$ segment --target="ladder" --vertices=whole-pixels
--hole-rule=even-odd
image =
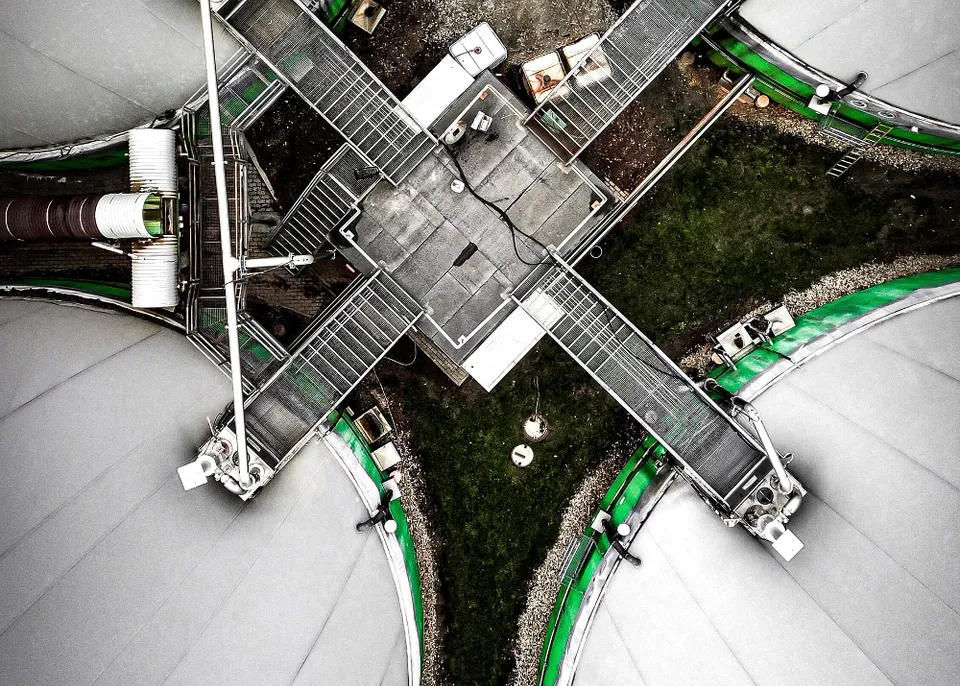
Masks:
[[[856,162],[860,160],[865,151],[875,146],[886,137],[886,135],[895,127],[891,124],[881,120],[856,146],[848,150],[825,174],[830,177],[838,178],[848,171]]]

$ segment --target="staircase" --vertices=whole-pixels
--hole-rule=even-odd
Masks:
[[[437,141],[407,114],[398,100],[338,38],[316,17],[295,0],[246,0],[221,8],[221,18],[248,44],[350,144],[370,166],[375,166],[385,178],[396,186],[437,146]]]
[[[550,91],[549,97],[537,107],[526,120],[526,125],[556,153],[563,163],[570,164],[626,108],[679,53],[725,9],[729,0],[637,0],[611,28],[592,51],[568,72],[562,81]]]
[[[732,509],[739,501],[737,495],[742,486],[758,469],[769,470],[769,462],[754,440],[698,387],[661,351],[568,265],[557,257],[556,264],[541,267],[514,293],[514,300],[667,450],[705,494]]]
[[[422,310],[411,297],[387,275],[379,270],[343,295],[308,328],[288,360],[244,405],[248,438],[261,454],[272,458],[278,470],[309,440],[315,429],[422,315]]]
[[[344,145],[323,166],[279,225],[277,230],[267,243],[267,248],[276,255],[301,254],[316,254],[320,252],[332,232],[353,222],[360,214],[359,201],[373,188],[378,178],[356,180],[353,171],[367,164],[350,146]]]
[[[849,149],[825,174],[830,177],[837,178],[842,176],[860,159],[865,151],[875,146],[884,139],[889,132],[895,127],[891,124],[881,120],[856,146]]]

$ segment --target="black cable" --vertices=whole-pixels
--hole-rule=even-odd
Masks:
[[[760,349],[773,354],[784,359],[785,359],[793,364],[796,364],[791,357],[773,348],[771,344],[766,344],[762,346],[761,345]]]
[[[555,261],[548,248],[541,242],[515,225],[507,213],[492,202],[481,196],[471,185],[452,148],[444,142],[444,147],[454,164],[465,187],[472,196],[496,213],[503,223],[507,225],[511,232],[513,249],[519,261],[529,266],[537,267]],[[517,242],[518,233],[536,244],[546,252],[548,259],[537,262],[529,262],[520,255]]]
[[[536,238],[524,232],[515,225],[506,212],[487,199],[479,195],[470,184],[453,150],[448,144],[444,143],[444,147],[456,167],[461,180],[466,188],[475,198],[495,212],[511,231],[514,252],[519,260],[526,265],[537,267],[556,261],[548,248]],[[517,232],[535,243],[547,253],[547,259],[537,262],[529,262],[520,255],[517,244]],[[620,346],[632,357],[643,365],[663,375],[671,377],[686,384],[688,379],[656,366],[649,363],[630,350],[620,340],[616,339]],[[608,324],[612,328],[613,323],[610,317],[609,308],[601,301],[601,305]]]
[[[400,366],[409,367],[413,365],[416,362],[418,353],[418,347],[412,339],[408,339],[413,343],[413,356],[410,362],[407,363],[401,362],[393,358],[386,356],[385,355],[383,359],[394,363]]]
[[[680,381],[686,384],[689,380],[672,372],[649,363],[624,345],[619,339],[615,339],[619,343],[621,348],[627,352],[632,358],[649,368],[664,375]],[[600,302],[608,325],[612,330],[613,326],[613,322],[610,316],[609,309],[601,300]]]

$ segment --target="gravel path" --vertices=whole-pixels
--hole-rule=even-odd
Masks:
[[[929,255],[920,255],[900,257],[889,263],[870,262],[855,268],[842,270],[825,276],[808,288],[801,291],[792,290],[783,297],[782,302],[795,318],[843,296],[898,278],[960,265],[960,254],[951,256]],[[704,374],[713,366],[709,358],[712,344],[706,343],[690,351],[680,359],[680,366],[690,373]],[[773,308],[773,303],[766,301],[737,321],[743,321]],[[726,326],[734,324],[731,320]]]
[[[812,144],[834,150],[841,154],[847,150],[849,146],[820,132],[817,127],[819,123],[773,102],[766,108],[757,108],[752,101],[737,103],[728,110],[730,115],[744,122],[774,127],[783,133],[800,137]],[[918,152],[886,145],[880,145],[864,151],[863,159],[869,161],[907,171],[936,170],[955,173],[960,173],[960,157]]]
[[[513,651],[515,661],[514,670],[508,682],[512,686],[536,686],[541,654],[544,643],[548,621],[560,590],[561,566],[567,550],[572,541],[580,537],[590,522],[602,498],[638,444],[637,435],[619,441],[610,448],[604,461],[586,476],[564,511],[557,540],[549,551],[543,563],[534,572],[527,595],[527,602],[518,622],[518,629]]]

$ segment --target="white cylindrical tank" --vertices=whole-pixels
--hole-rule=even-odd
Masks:
[[[129,132],[129,172],[131,189],[135,192],[146,191],[156,192],[163,197],[177,197],[177,187],[175,131],[168,129],[134,129]]]
[[[133,194],[108,194],[101,197],[96,206],[95,215],[96,226],[102,236],[108,239],[137,238],[151,238],[159,234],[162,229],[159,220],[159,201],[155,194],[144,192]],[[156,218],[148,224],[146,213],[157,214]]]
[[[132,303],[134,307],[148,308],[177,306],[178,300],[179,250],[178,236],[164,236],[149,242],[136,243],[131,252],[132,262]]]

